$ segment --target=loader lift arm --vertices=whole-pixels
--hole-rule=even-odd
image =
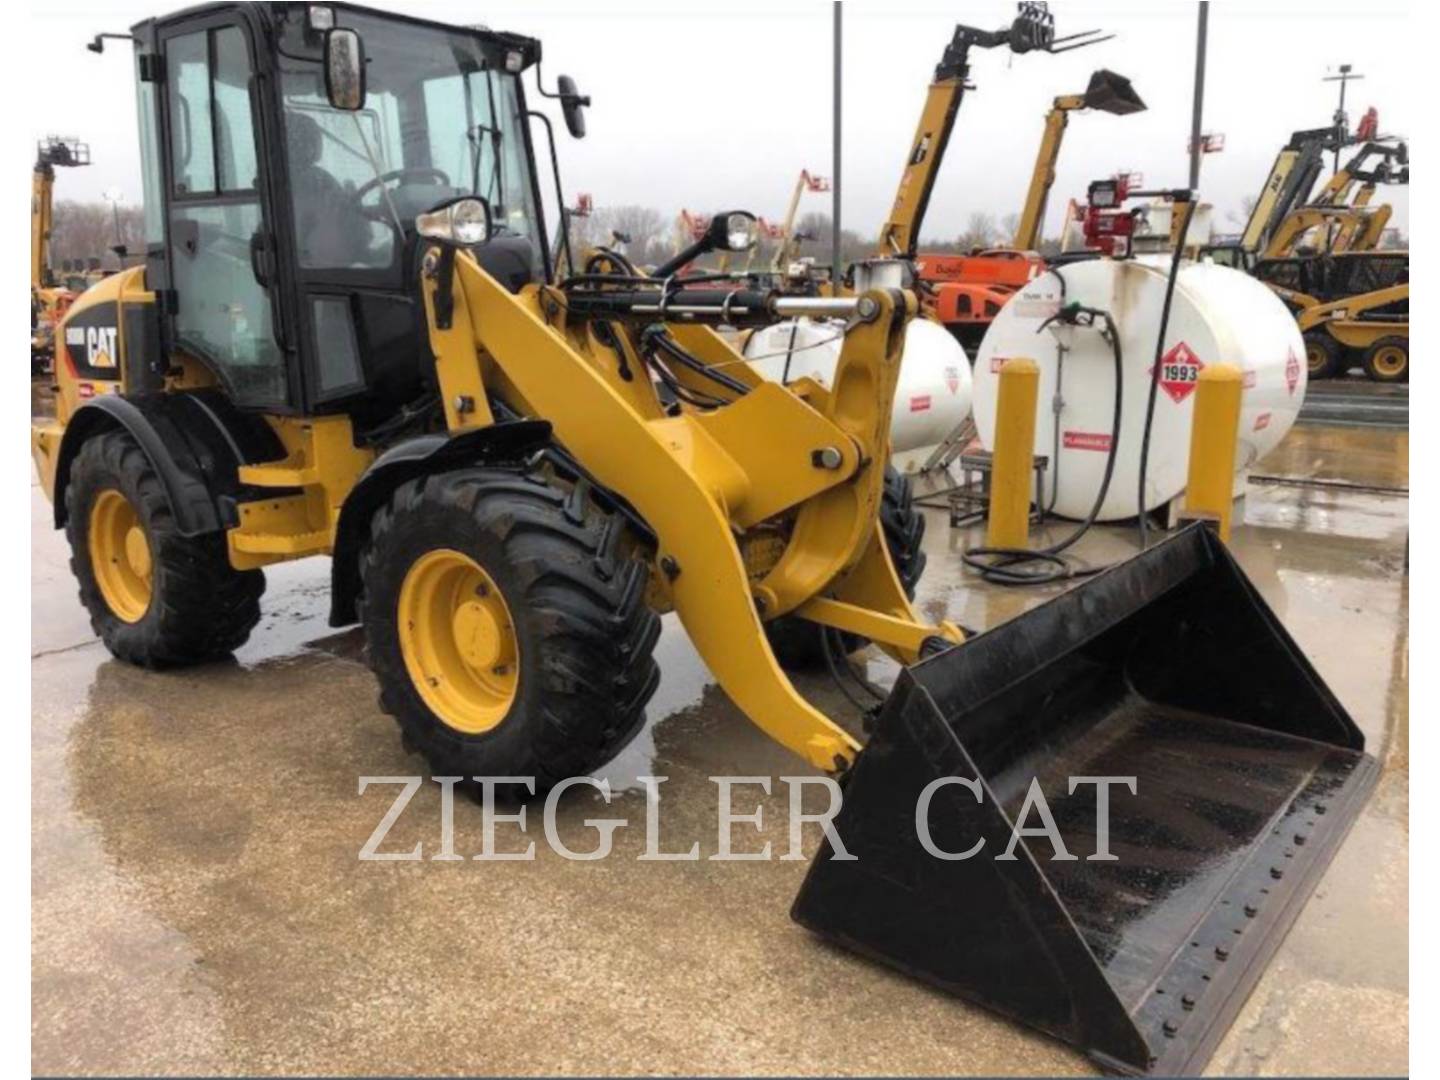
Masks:
[[[657,280],[623,279],[611,288],[580,280],[572,287],[510,293],[464,252],[433,250],[426,260],[425,303],[443,396],[452,397],[462,376],[472,395],[474,373],[488,370],[484,387],[519,415],[545,418],[556,442],[602,485],[635,509],[652,530],[670,601],[719,684],[753,722],[817,769],[845,770],[859,751],[859,741],[797,694],[768,645],[761,621],[794,611],[819,624],[852,627],[858,617],[869,635],[904,664],[916,661],[929,638],[956,644],[963,636],[952,624],[928,625],[914,615],[889,559],[877,526],[891,406],[898,377],[904,325],[916,310],[913,295],[877,290],[853,300],[785,298],[761,291],[673,287]],[[790,389],[762,380],[739,382],[717,407],[668,413],[653,403],[653,383],[617,375],[617,366],[577,352],[577,343],[592,348],[595,323],[606,325],[604,340],[634,356],[646,347],[638,328],[677,324],[668,348],[687,351],[701,367],[734,361],[734,354],[703,325],[725,321],[737,325],[808,313],[838,314],[842,307],[852,315],[833,386],[804,400]],[[763,574],[750,574],[736,536],[783,515],[793,515],[784,552]],[[705,379],[704,373],[685,368],[687,379]]]

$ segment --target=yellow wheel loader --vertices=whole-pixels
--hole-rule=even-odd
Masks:
[[[56,340],[58,416],[33,428],[33,454],[95,627],[115,656],[150,667],[205,661],[236,647],[256,626],[265,565],[316,554],[331,555],[333,624],[361,624],[384,707],[436,775],[532,777],[536,791],[604,764],[638,730],[655,683],[658,613],[673,609],[718,683],[747,717],[814,769],[845,778],[838,832],[855,860],[816,859],[794,913],[816,931],[1071,1042],[1113,1068],[1169,1073],[1201,1068],[1333,853],[1376,778],[1360,732],[1215,538],[1196,526],[974,641],[913,609],[896,564],[915,553],[886,540],[887,432],[912,293],[878,288],[848,299],[788,297],[757,288],[694,287],[595,263],[579,273],[551,262],[524,78],[542,89],[536,40],[338,4],[262,3],[204,5],[133,27],[147,211],[147,262],[90,288],[68,311]],[[795,690],[765,632],[786,618],[873,642],[905,666],[862,751],[861,716],[830,717]],[[845,319],[844,346],[831,387],[765,381],[714,330],[803,314]],[[753,217],[717,214],[701,243],[713,251],[753,244]],[[1024,825],[1036,792],[1050,803],[1058,852]],[[563,76],[555,92],[572,135],[583,134],[582,98]],[[1109,832],[1097,832],[1096,776],[1131,781],[1109,795]],[[1045,33],[1043,9],[1024,4],[1015,33]]]

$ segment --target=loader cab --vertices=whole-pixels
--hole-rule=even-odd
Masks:
[[[417,288],[416,215],[462,195],[479,194],[491,208],[495,236],[483,254],[488,269],[514,290],[548,276],[547,246],[520,75],[539,58],[538,42],[511,35],[466,29],[340,4],[269,3],[206,6],[134,27],[147,210],[147,280],[160,302],[162,351],[191,358],[207,368],[240,408],[283,414],[351,413],[359,428],[382,421],[426,391],[431,364]],[[352,31],[363,56],[363,91],[353,108],[334,108],[326,83],[326,38],[332,31]]]

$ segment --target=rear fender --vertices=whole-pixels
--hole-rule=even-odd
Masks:
[[[551,425],[546,421],[518,420],[501,422],[452,435],[439,433],[418,436],[393,446],[372,463],[349,494],[341,510],[333,545],[330,625],[340,627],[358,620],[356,605],[360,590],[359,558],[374,515],[402,484],[419,476],[451,468],[501,461],[514,461],[549,444]]]
[[[57,459],[53,500],[55,528],[63,528],[67,520],[66,495],[73,461],[88,438],[110,431],[123,430],[134,438],[164,486],[180,532],[188,537],[218,531],[236,523],[235,496],[239,488],[238,466],[283,457],[285,451],[263,420],[238,413],[221,395],[205,392],[134,396],[111,394],[98,396],[77,409],[66,426]]]

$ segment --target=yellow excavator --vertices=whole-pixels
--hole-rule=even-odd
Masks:
[[[1359,730],[1211,531],[1191,527],[1011,622],[974,637],[913,607],[896,563],[915,552],[886,523],[910,509],[887,500],[888,429],[913,293],[880,287],[849,297],[790,297],[767,289],[644,275],[615,262],[556,265],[541,208],[542,178],[532,134],[526,82],[558,102],[572,136],[584,134],[583,99],[567,77],[546,90],[535,39],[342,4],[208,4],[134,26],[142,166],[151,193],[146,262],[98,283],[70,306],[57,339],[57,416],[32,428],[33,457],[96,632],[118,658],[151,668],[200,663],[231,651],[257,626],[265,566],[309,555],[331,556],[331,623],[361,625],[383,708],[435,775],[502,778],[516,798],[601,767],[638,731],[659,675],[653,654],[662,612],[674,611],[712,675],[742,713],[809,767],[844,780],[835,834],[854,859],[818,855],[794,908],[795,919],[836,941],[1072,1042],[1111,1068],[1170,1074],[1202,1067],[1357,814],[1377,775]],[[783,619],[808,623],[838,669],[846,643],[866,638],[903,665],[892,695],[873,713],[832,715],[800,694],[766,636]],[[766,381],[714,329],[798,316],[843,318],[844,343],[831,386]],[[719,213],[679,259],[750,248],[755,218]],[[1047,12],[1028,3],[1005,32],[1035,48],[1054,40]],[[1037,797],[1047,799],[1062,855],[1023,826]],[[1100,776],[1133,781],[1110,795],[1108,837],[1096,836]]]
[[[1304,253],[1340,253],[1374,250],[1394,211],[1391,205],[1369,206],[1379,184],[1406,185],[1409,177],[1408,150],[1404,141],[1369,141],[1341,168],[1335,172],[1315,196],[1287,213],[1258,254],[1258,259],[1276,259]]]
[[[1377,184],[1409,184],[1407,144],[1389,137],[1368,137],[1348,161],[1311,197],[1311,192],[1323,166],[1323,154],[1357,142],[1349,136],[1340,140],[1333,127],[1295,133],[1279,153],[1238,243],[1204,247],[1200,256],[1253,273],[1273,289],[1294,313],[1305,341],[1309,377],[1316,379],[1338,377],[1357,365],[1374,381],[1394,383],[1408,381],[1408,252],[1376,250],[1391,213],[1390,205],[1369,206]]]
[[[1408,185],[1409,168],[1407,144],[1394,139],[1368,139],[1308,203],[1288,213],[1251,269],[1291,307],[1305,339],[1309,374],[1316,379],[1338,376],[1357,365],[1374,381],[1393,383],[1408,381],[1408,252],[1376,250],[1392,211],[1391,205],[1369,206],[1378,185]]]
[[[51,264],[50,246],[53,223],[53,191],[56,168],[82,167],[90,163],[89,145],[76,139],[51,136],[39,141],[32,179],[31,254],[31,373],[43,370],[52,362],[54,353],[54,329],[76,293],[57,279]]]

